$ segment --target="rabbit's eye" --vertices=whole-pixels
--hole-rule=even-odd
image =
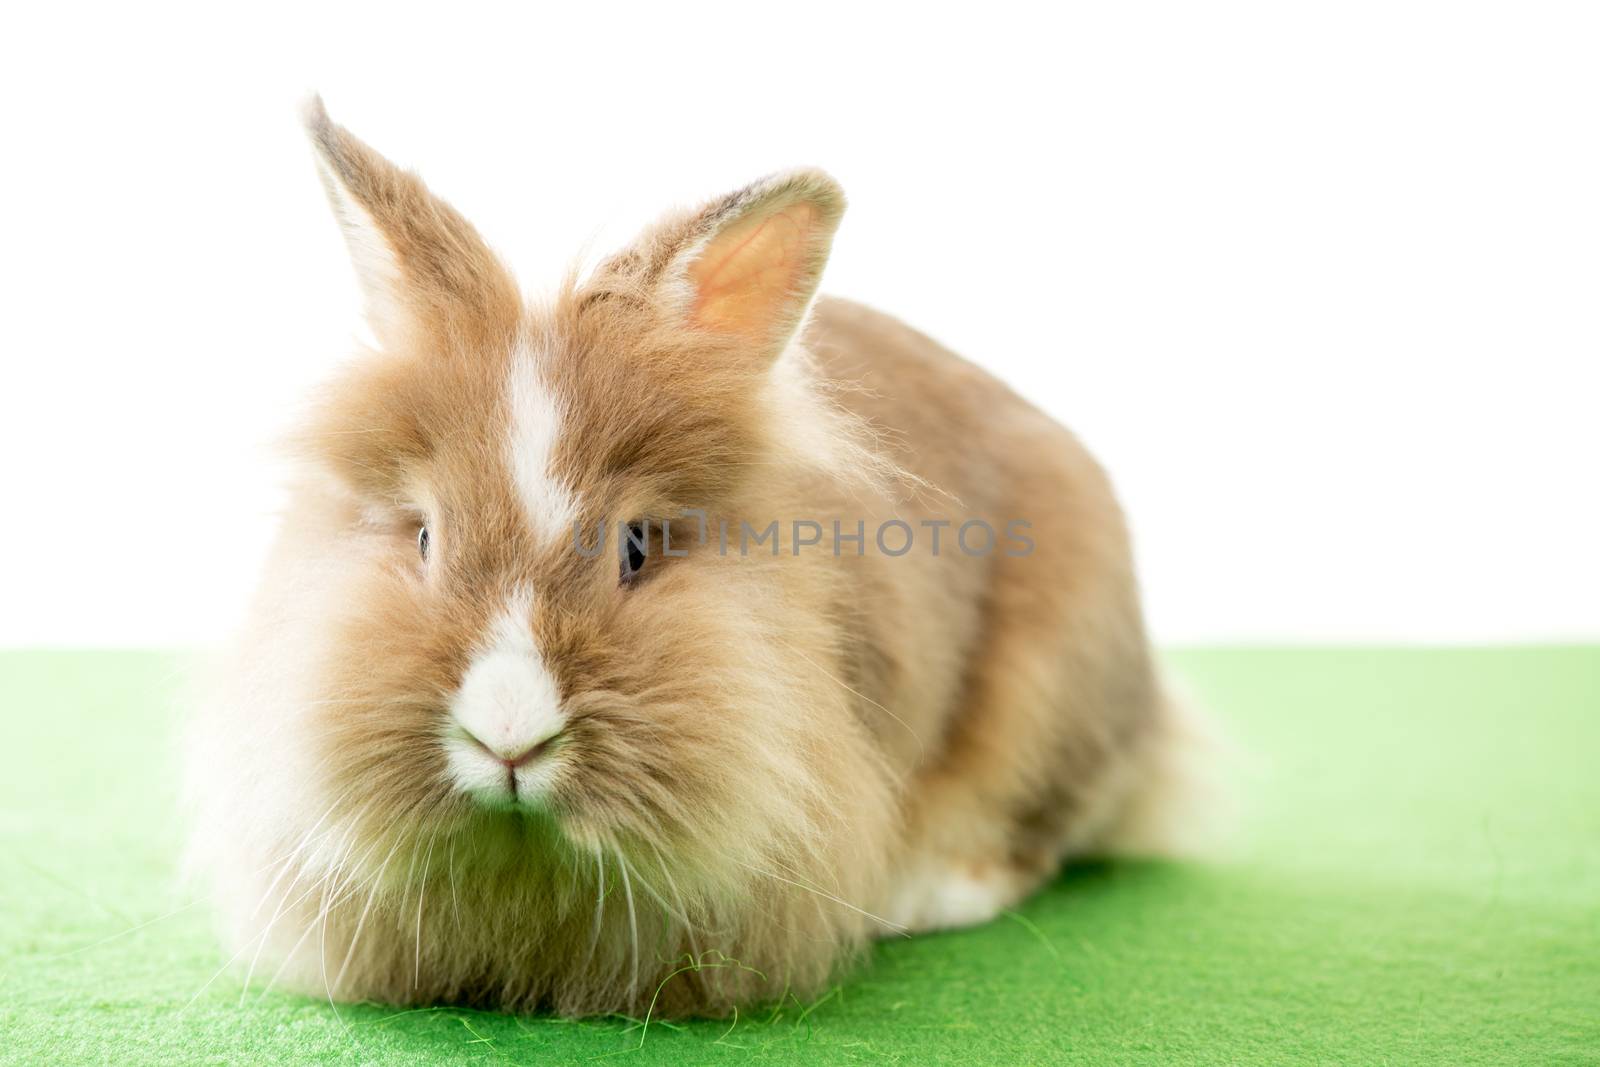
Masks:
[[[628,584],[635,579],[644,566],[647,558],[648,534],[648,525],[640,520],[629,524],[621,546],[620,577],[621,584]]]
[[[430,538],[429,532],[426,526],[421,526],[418,531],[417,538],[417,545],[420,558],[425,561],[429,558]]]

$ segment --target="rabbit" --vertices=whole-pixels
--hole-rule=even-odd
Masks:
[[[247,622],[192,721],[187,756],[192,869],[211,891],[222,939],[245,979],[336,1000],[470,1005],[501,1010],[703,1017],[826,988],[879,938],[982,923],[1024,900],[1073,856],[1183,851],[1199,810],[1203,726],[1163,685],[1146,635],[1124,519],[1103,471],[1070,433],[983,371],[883,313],[816,293],[846,199],[829,175],[808,168],[776,174],[696,209],[669,214],[630,245],[541,300],[527,299],[477,232],[451,207],[329,118],[318,98],[304,113],[319,172],[351,252],[375,342],[317,395],[291,441],[297,474]]]

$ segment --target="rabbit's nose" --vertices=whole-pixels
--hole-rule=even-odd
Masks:
[[[500,768],[512,774],[535,762],[567,724],[558,686],[540,654],[524,621],[526,613],[520,606],[492,625],[488,647],[476,652],[449,703],[449,732],[457,736],[463,758],[484,767],[484,754],[499,764],[493,777],[503,777]],[[477,773],[462,765],[458,779],[477,782]]]
[[[527,765],[537,759],[549,745],[553,737],[546,737],[528,744],[502,744],[492,745],[467,730],[467,737],[479,747],[506,766],[511,771]]]

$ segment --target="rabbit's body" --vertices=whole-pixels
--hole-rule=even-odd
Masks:
[[[923,742],[902,753],[898,772],[907,776],[908,831],[887,901],[888,917],[915,929],[985,921],[1028,894],[1068,856],[1095,847],[1161,852],[1182,846],[1182,826],[1148,805],[1163,785],[1185,791],[1180,750],[1195,739],[1157,682],[1144,630],[1125,525],[1104,473],[1075,437],[991,376],[888,316],[846,302],[824,299],[817,306],[809,344],[829,380],[853,383],[838,399],[872,425],[891,429],[882,445],[896,463],[955,499],[923,493],[889,503],[879,519],[902,518],[926,540],[939,520],[949,520],[939,556],[926,545],[899,558],[875,558],[875,609],[860,622],[859,646],[865,659],[880,666],[866,695],[909,724]],[[995,552],[977,556],[986,536],[974,526],[968,553],[959,542],[961,525],[976,516],[1001,530],[1015,518],[1033,547],[1026,552],[1002,532]],[[882,739],[891,748],[904,741],[890,727]]]
[[[302,437],[307,455],[247,633],[218,695],[196,722],[190,780],[199,821],[194,858],[216,883],[228,939],[255,971],[330,997],[588,1011],[722,1012],[738,1003],[815,990],[874,935],[983,921],[1031,892],[1070,854],[1120,843],[1159,848],[1172,840],[1182,728],[1153,674],[1122,519],[1103,474],[1073,437],[990,377],[891,319],[843,301],[809,304],[843,200],[825,176],[782,176],[666,223],[543,306],[528,306],[470,225],[316,111],[311,120],[333,199],[357,256],[382,346],[332,388]],[[618,548],[616,524],[655,522],[647,553]],[[600,527],[613,529],[606,551],[589,551]]]

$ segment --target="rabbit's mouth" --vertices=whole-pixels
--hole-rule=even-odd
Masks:
[[[556,684],[533,641],[525,621],[531,608],[526,602],[512,602],[489,628],[489,641],[472,659],[449,703],[449,715],[442,735],[449,777],[454,787],[490,807],[511,808],[540,804],[548,798],[558,770],[562,731],[568,723]]]
[[[552,736],[516,751],[497,750],[460,725],[453,723],[446,730],[443,740],[451,785],[485,810],[503,812],[548,812],[559,770],[561,737]]]

